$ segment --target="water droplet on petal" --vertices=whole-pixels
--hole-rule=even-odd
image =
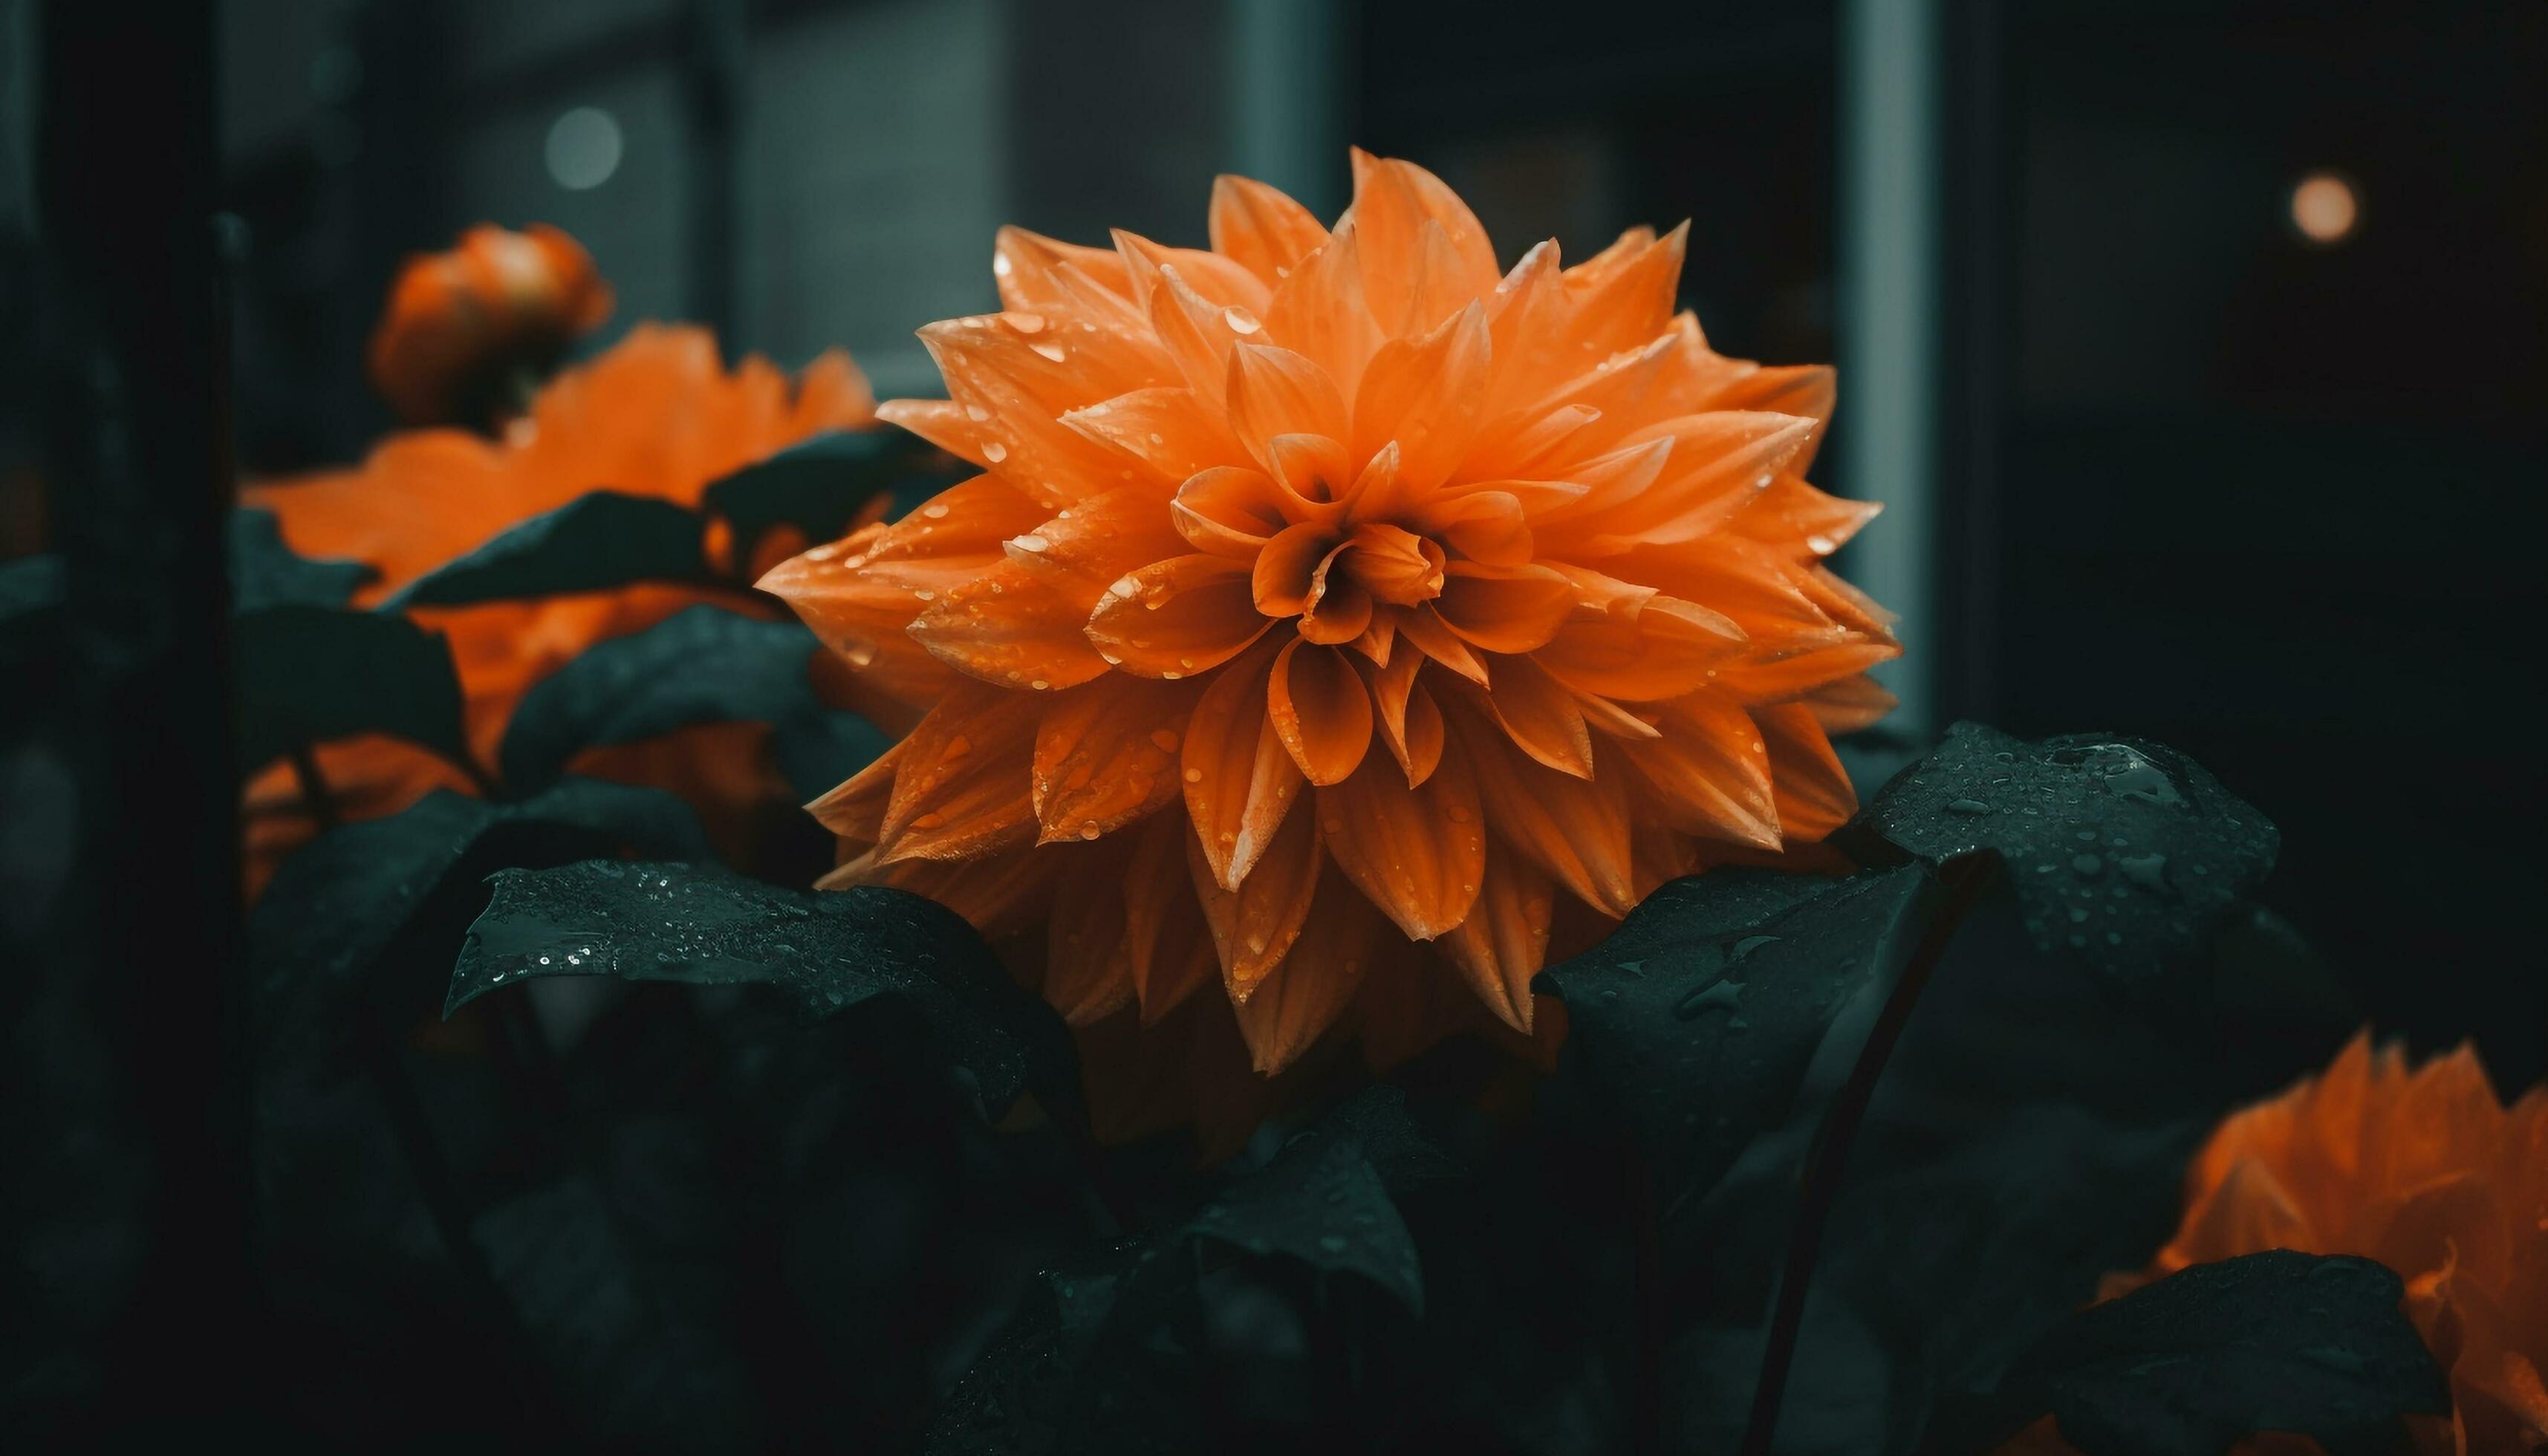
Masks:
[[[1007,447],[999,441],[989,441],[982,446],[982,452],[985,460],[993,464],[998,464],[1007,458]]]

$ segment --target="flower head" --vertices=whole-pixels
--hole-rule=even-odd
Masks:
[[[816,432],[870,423],[874,410],[865,383],[844,353],[824,355],[794,380],[759,357],[728,371],[704,329],[644,324],[588,364],[560,373],[499,440],[451,427],[394,433],[357,468],[249,487],[244,502],[274,510],[286,543],[306,557],[362,561],[379,573],[355,599],[368,605],[522,521],[600,488],[696,505],[708,484]],[[416,619],[448,636],[462,684],[469,739],[481,764],[492,764],[514,707],[530,686],[596,643],[652,626],[690,604],[721,598],[703,589],[646,583],[614,591],[410,610]],[[757,725],[720,724],[682,731],[682,739],[588,751],[576,771],[682,791],[710,821],[739,831],[744,811],[786,794],[784,784],[759,760]],[[467,787],[467,775],[410,745],[367,737],[320,747],[318,760],[340,814],[356,818],[396,813],[436,786]],[[278,767],[250,784],[251,883],[315,831],[289,769]]]
[[[517,233],[485,224],[468,230],[451,251],[410,257],[400,273],[369,349],[370,377],[398,415],[410,424],[483,423],[517,375],[545,374],[572,341],[599,325],[611,312],[613,296],[582,244],[557,228],[536,224]]]
[[[2398,1046],[2374,1049],[2366,1033],[2353,1039],[2324,1073],[2226,1119],[2187,1169],[2185,1222],[2142,1273],[2109,1277],[2104,1292],[2109,1298],[2191,1265],[2273,1248],[2370,1257],[2407,1279],[2407,1310],[2451,1382],[2455,1415],[2418,1429],[2418,1445],[2427,1452],[2531,1450],[2548,1438],[2548,1087],[2534,1088],[2507,1110],[2468,1046],[2410,1070]]]
[[[984,470],[902,519],[805,554],[764,581],[864,673],[930,711],[897,751],[814,806],[848,857],[832,882],[897,883],[945,899],[988,932],[1046,926],[1046,995],[1082,1026],[1129,1007],[1156,1023],[1218,977],[1259,1071],[1277,1071],[1343,1020],[1381,1056],[1416,1048],[1465,1001],[1519,1031],[1534,1026],[1530,980],[1548,955],[1596,933],[1657,884],[1719,858],[1821,838],[1854,807],[1825,733],[1870,721],[1890,701],[1860,675],[1896,652],[1881,611],[1820,565],[1874,509],[1821,495],[1802,480],[1832,404],[1827,367],[1768,368],[1716,354],[1674,302],[1684,234],[1636,230],[1571,269],[1545,241],[1503,273],[1475,217],[1429,172],[1355,152],[1355,202],[1331,231],[1275,189],[1226,176],[1213,191],[1210,251],[1165,246],[1122,231],[1102,250],[1004,228],[992,264],[1004,310],[923,328],[952,398],[890,403],[879,411]]]

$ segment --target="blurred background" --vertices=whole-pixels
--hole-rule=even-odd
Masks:
[[[2548,17],[2539,3],[1992,3],[1988,0],[1823,0],[1488,19],[1471,6],[1416,0],[475,0],[435,7],[337,0],[235,0],[219,8],[218,100],[223,199],[245,227],[236,300],[236,445],[243,468],[265,474],[353,459],[388,421],[354,367],[394,267],[476,221],[557,223],[588,243],[621,299],[610,332],[647,318],[691,318],[788,365],[845,343],[885,396],[938,392],[916,325],[991,306],[988,238],[1003,221],[1097,243],[1111,225],[1199,245],[1210,176],[1233,169],[1280,184],[1328,217],[1345,201],[1347,141],[1434,168],[1476,207],[1506,259],[1547,235],[1581,258],[1635,222],[1693,223],[1684,294],[1720,349],[1773,361],[1839,360],[1843,402],[1823,484],[1889,503],[1845,569],[1904,615],[1903,736],[1976,716],[2025,734],[2113,729],[2183,747],[2285,828],[2275,895],[2377,1023],[2434,1042],[2473,1029],[2508,1084],[2548,1071],[2548,978],[2537,971],[2536,501],[2548,475]]]

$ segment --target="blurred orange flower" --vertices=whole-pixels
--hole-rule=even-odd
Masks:
[[[709,483],[817,432],[871,423],[874,406],[864,380],[843,352],[825,354],[793,381],[757,356],[727,371],[711,335],[697,327],[641,325],[591,363],[558,375],[499,440],[448,427],[391,435],[358,468],[247,488],[243,502],[274,509],[287,544],[304,557],[360,560],[381,574],[356,598],[366,606],[521,521],[601,488],[695,505]],[[527,688],[596,643],[646,628],[701,600],[741,606],[738,594],[650,583],[611,591],[458,606],[410,608],[411,617],[449,637],[463,688],[470,741],[480,764],[492,764],[512,710]],[[588,750],[574,771],[683,792],[731,845],[754,807],[791,797],[758,753],[763,728],[721,723],[635,745]],[[350,819],[397,813],[437,785],[470,789],[468,774],[405,742],[366,737],[320,746],[316,759],[337,812]],[[251,783],[247,808],[251,893],[317,826],[289,766],[276,765]]]
[[[374,385],[402,419],[411,424],[487,424],[518,410],[530,388],[554,366],[570,342],[598,326],[611,313],[613,297],[586,249],[565,231],[535,223],[519,233],[484,224],[468,230],[452,250],[410,258],[394,283],[389,305],[370,342],[369,367]]]
[[[2467,1046],[2411,1070],[2397,1046],[2374,1049],[2367,1032],[2354,1038],[2324,1073],[2226,1119],[2187,1170],[2184,1225],[2144,1272],[2109,1276],[2101,1294],[2109,1299],[2190,1265],[2274,1248],[2376,1258],[2407,1279],[2407,1311],[2450,1379],[2456,1412],[2449,1420],[2418,1418],[2417,1446],[2428,1453],[2526,1452],[2548,1441],[2548,1086],[2535,1087],[2508,1109],[2500,1101],[2480,1060]]]
[[[1874,510],[1804,483],[1833,396],[1827,366],[1770,368],[1716,354],[1675,301],[1685,233],[1636,229],[1572,269],[1544,241],[1504,274],[1475,216],[1429,172],[1355,152],[1355,202],[1331,231],[1281,192],[1228,176],[1213,191],[1208,252],[1117,233],[1109,251],[1003,228],[992,264],[1004,311],[924,327],[952,399],[890,402],[879,412],[985,470],[903,518],[806,553],[764,580],[851,662],[928,714],[895,752],[813,806],[848,857],[828,882],[897,884],[946,900],[990,934],[1046,924],[1045,994],[1075,1024],[1171,1016],[1218,973],[1256,1069],[1273,1074],[1342,1022],[1377,1061],[1410,1054],[1479,1005],[1516,1033],[1535,1028],[1530,979],[1550,955],[1589,942],[1658,884],[1719,859],[1821,839],[1855,807],[1826,734],[1871,722],[1890,702],[1862,673],[1897,653],[1884,612],[1821,565]]]

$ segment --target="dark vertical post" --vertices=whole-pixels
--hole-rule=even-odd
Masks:
[[[2002,539],[1998,494],[2012,387],[2015,204],[2024,140],[2006,119],[2008,27],[2018,18],[1997,0],[1954,0],[1943,9],[1941,209],[1942,294],[1938,508],[1946,527],[1936,537],[1940,630],[1935,636],[1941,725],[1956,717],[1995,719],[1998,709],[1994,665],[2001,637],[1999,586]]]
[[[215,34],[210,0],[161,5],[146,26],[113,6],[53,0],[42,9],[41,210],[46,302],[64,366],[50,386],[55,535],[68,571],[67,621],[77,655],[70,703],[81,804],[77,871],[87,958],[87,1000],[105,1030],[148,1156],[140,1227],[147,1245],[108,1340],[101,1419],[125,1437],[237,1429],[249,1422],[256,1331],[247,1142],[246,1027],[228,699],[224,513],[230,496],[226,354],[216,242]]]
[[[686,13],[686,49],[682,61],[690,146],[688,312],[691,318],[712,328],[732,353],[741,308],[736,272],[743,261],[737,241],[740,225],[740,105],[748,43],[744,0],[690,0]]]

